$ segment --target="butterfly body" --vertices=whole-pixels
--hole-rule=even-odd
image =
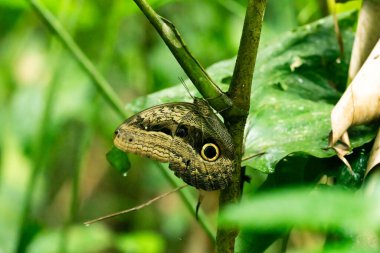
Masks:
[[[194,103],[187,103],[183,102],[163,104],[149,108],[127,119],[115,132],[115,137],[114,142],[115,146],[125,152],[133,153],[153,159],[162,162],[169,162],[169,168],[174,171],[175,175],[181,178],[190,185],[205,190],[217,190],[226,188],[232,179],[234,150],[232,139],[223,123],[204,100],[195,98]]]

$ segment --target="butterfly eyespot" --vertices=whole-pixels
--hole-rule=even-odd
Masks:
[[[202,147],[201,152],[201,156],[204,160],[212,162],[212,161],[216,161],[219,158],[220,154],[218,146],[212,143],[207,143]]]
[[[176,131],[176,136],[180,137],[182,138],[187,136],[188,135],[188,131],[186,127],[184,126],[179,126]]]

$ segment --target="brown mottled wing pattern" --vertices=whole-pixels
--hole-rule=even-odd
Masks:
[[[165,104],[153,107],[139,113],[126,120],[115,132],[115,137],[114,142],[115,146],[125,152],[129,152],[148,157],[163,162],[169,162],[169,168],[175,172],[175,175],[183,179],[188,184],[200,189],[209,190],[216,190],[226,188],[231,180],[233,169],[233,144],[231,138],[224,125],[208,105],[206,101],[199,99],[195,99],[194,103],[173,103]],[[220,156],[214,161],[208,161],[202,158],[200,154],[202,146],[207,143],[213,143],[220,149]]]

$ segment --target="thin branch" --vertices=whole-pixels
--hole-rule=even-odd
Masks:
[[[249,160],[255,157],[260,156],[265,154],[264,150],[263,152],[256,153],[248,156],[246,157],[244,157],[240,160],[243,161]]]
[[[198,215],[198,219],[197,219],[200,225],[206,233],[210,240],[214,242],[215,242],[215,233],[208,222],[203,212],[201,210]],[[192,197],[189,193],[188,191],[179,191],[179,194],[182,200],[186,207],[194,217],[196,217],[196,213],[195,202]],[[178,184],[174,177],[172,173],[160,163],[156,162],[157,167],[158,167],[173,187],[178,187]]]
[[[187,75],[205,99],[208,99],[210,105],[218,111],[226,110],[226,108],[233,108],[231,101],[227,95],[223,93],[217,85],[213,81],[198,61],[193,56],[185,44],[175,26],[169,21],[158,15],[148,3],[146,0],[135,0],[134,1],[157,31]]]
[[[243,152],[243,147],[244,129],[249,111],[250,104],[251,88],[254,70],[260,37],[262,24],[266,5],[266,0],[249,0],[244,23],[242,35],[235,67],[228,93],[234,105],[239,108],[241,113],[237,114],[231,111],[223,114],[226,124],[235,144],[235,169],[232,182],[228,188],[221,191],[218,205],[222,208],[227,205],[239,202],[243,188],[242,179],[244,175],[241,168],[241,160]],[[218,226],[216,241],[216,247],[218,253],[226,252],[230,253],[234,252],[235,240],[238,234],[238,229],[223,229]]]
[[[63,27],[56,17],[49,12],[44,6],[40,4],[38,0],[27,0],[31,5],[35,11],[46,24],[54,33],[57,37],[68,50],[73,55],[75,59],[79,64],[88,74],[93,80],[95,85],[103,96],[112,107],[122,118],[126,118],[125,110],[120,99],[111,86],[82,51],[69,34]]]
[[[142,204],[126,210],[124,210],[114,213],[107,215],[88,221],[84,222],[84,225],[88,226],[96,222],[97,222],[114,217],[124,214],[134,211],[136,211],[146,207],[159,200],[171,194],[181,190],[182,189],[188,186],[189,185],[183,185],[176,188],[175,189],[160,195]]]

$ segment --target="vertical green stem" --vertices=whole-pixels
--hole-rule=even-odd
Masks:
[[[266,0],[250,0],[247,7],[243,30],[236,62],[231,82],[228,93],[230,97],[237,106],[243,109],[248,113],[250,104],[251,87],[258,48],[266,3]]]
[[[232,183],[227,189],[222,190],[219,201],[219,205],[222,209],[226,204],[236,203],[240,201],[242,190],[242,180],[241,160],[243,152],[243,147],[244,129],[249,110],[250,104],[251,87],[261,31],[262,24],[266,5],[266,0],[249,0],[244,23],[242,35],[235,67],[228,93],[233,103],[236,107],[240,108],[242,113],[238,115],[227,112],[224,116],[226,124],[232,136],[235,146],[235,160],[237,161],[235,165],[235,170]],[[226,229],[218,227],[216,239],[216,248],[218,253],[227,252],[234,252],[235,239],[238,234],[238,229]]]

